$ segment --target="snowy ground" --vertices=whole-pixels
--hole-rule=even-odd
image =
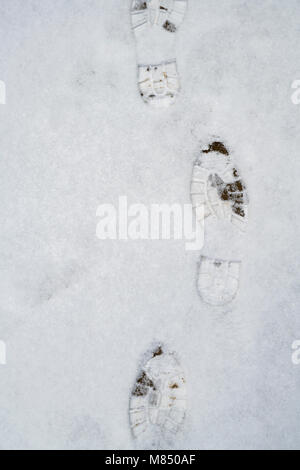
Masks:
[[[130,29],[129,0],[0,0],[0,77],[7,85],[7,104],[0,106],[1,281],[0,290],[0,338],[7,346],[7,366],[0,366],[0,449],[134,449],[128,423],[128,399],[142,356],[154,340],[162,340],[177,352],[187,377],[189,399],[184,434],[175,444],[178,449],[300,448],[300,367],[291,362],[291,343],[300,337],[299,197],[300,147],[299,123],[300,107],[291,102],[291,83],[300,77],[300,2],[291,0],[189,0],[189,11],[177,38],[178,59],[183,91],[175,106],[162,112],[148,109],[137,93],[134,39]],[[184,241],[102,241],[96,239],[96,207],[102,203],[116,203],[120,195],[127,195],[131,203],[188,203],[192,165],[202,143],[214,136],[219,136],[237,155],[238,164],[249,190],[251,206],[241,289],[237,301],[228,308],[212,308],[202,303],[196,291],[196,264],[200,253],[186,251]]]

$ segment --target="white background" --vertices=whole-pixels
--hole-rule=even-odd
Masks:
[[[139,97],[136,81],[135,43],[130,27],[129,0],[0,0],[0,79],[6,83],[8,104],[0,106],[0,251],[0,337],[7,345],[7,366],[0,366],[0,447],[4,449],[134,449],[128,424],[128,397],[143,355],[154,340],[162,340],[177,352],[187,377],[189,397],[186,425],[175,446],[186,449],[237,448],[300,448],[299,406],[300,367],[292,364],[292,342],[300,337],[299,195],[300,155],[299,119],[300,107],[291,103],[292,82],[300,77],[300,5],[299,0],[189,0],[189,11],[177,38],[177,56],[183,89],[175,106],[162,112],[149,109]],[[216,135],[229,146],[247,183],[251,201],[249,230],[246,238],[242,281],[238,300],[227,308],[212,308],[202,303],[196,291],[197,252],[186,252],[184,241],[102,242],[96,238],[96,209],[100,203],[117,203],[119,195],[127,195],[130,203],[188,203],[192,165],[203,143],[209,142]]]

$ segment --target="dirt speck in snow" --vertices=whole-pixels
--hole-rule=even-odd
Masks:
[[[135,388],[134,389],[132,393],[135,396],[144,396],[148,394],[148,389],[151,388],[155,391],[155,387],[153,382],[147,375],[144,371],[142,371],[136,382]]]
[[[229,153],[228,151],[222,142],[214,142],[210,144],[208,150],[203,150],[202,153],[218,152],[224,155],[229,155]]]
[[[163,351],[160,345],[153,353],[153,358],[159,356],[163,354]]]

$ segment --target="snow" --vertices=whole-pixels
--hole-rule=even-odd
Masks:
[[[176,352],[187,377],[188,407],[184,432],[173,445],[180,449],[295,449],[300,447],[299,404],[300,366],[292,364],[292,343],[300,338],[299,191],[300,160],[298,154],[300,139],[298,130],[300,107],[292,103],[292,83],[299,78],[299,0],[189,0],[187,16],[177,36],[177,57],[182,89],[175,106],[162,111],[148,108],[137,93],[135,43],[130,27],[129,0],[0,0],[0,79],[6,83],[6,105],[0,104],[1,283],[0,288],[0,340],[6,343],[7,365],[0,365],[0,448],[5,449],[134,449],[128,418],[129,396],[143,355],[154,341],[163,341]],[[245,238],[241,288],[235,303],[225,307],[212,307],[201,302],[196,287],[198,252],[185,251],[185,241],[101,241],[96,238],[96,210],[100,203],[117,203],[119,195],[126,195],[130,203],[188,203],[192,168],[200,148],[218,136],[233,153],[249,192],[249,228]]]

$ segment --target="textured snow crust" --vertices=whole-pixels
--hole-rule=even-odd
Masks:
[[[175,35],[181,90],[175,105],[162,111],[144,106],[137,87],[135,39],[131,30],[130,0],[0,0],[0,79],[6,83],[6,105],[0,105],[0,192],[1,196],[0,271],[0,339],[7,344],[7,366],[0,366],[0,449],[134,449],[128,418],[128,397],[140,367],[139,360],[153,341],[164,342],[177,355],[186,377],[188,406],[183,432],[173,444],[173,448],[198,449],[295,449],[300,447],[300,367],[291,362],[293,340],[300,339],[300,282],[299,245],[300,107],[291,102],[292,82],[299,78],[300,5],[298,0],[190,0],[185,20]],[[129,203],[189,203],[192,168],[201,148],[214,140],[222,141],[231,151],[249,191],[249,223],[242,249],[243,257],[240,292],[233,304],[213,308],[200,300],[196,287],[198,252],[186,252],[185,241],[99,241],[96,236],[96,210],[100,203],[117,203],[119,195],[127,195]],[[210,236],[207,240],[206,255],[214,257],[216,249]],[[224,225],[224,236],[219,237],[217,257],[223,258],[222,241],[228,232]]]

